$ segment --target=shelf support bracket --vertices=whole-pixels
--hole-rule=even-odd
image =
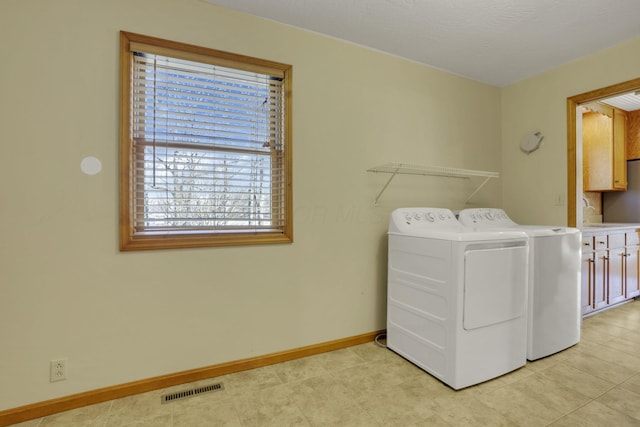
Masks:
[[[483,187],[491,178],[492,177],[486,177],[482,183],[465,199],[464,203],[467,204],[472,197],[480,191]]]
[[[377,195],[374,201],[374,205],[378,205],[379,200],[382,195],[390,183],[393,179],[398,173],[399,169],[399,168],[400,167],[396,168],[394,172],[393,172],[388,180]]]

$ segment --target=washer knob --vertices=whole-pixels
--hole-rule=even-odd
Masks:
[[[426,216],[426,219],[430,222],[434,222],[435,220],[435,216],[432,212],[428,212],[425,216]]]

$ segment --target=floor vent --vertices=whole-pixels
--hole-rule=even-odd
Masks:
[[[201,394],[225,389],[222,383],[215,383],[209,385],[203,386],[162,395],[161,400],[162,404],[166,403],[195,396]]]

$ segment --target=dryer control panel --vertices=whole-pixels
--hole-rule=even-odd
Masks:
[[[389,230],[407,232],[430,228],[459,228],[460,224],[451,210],[443,208],[401,208],[393,211],[391,216]]]

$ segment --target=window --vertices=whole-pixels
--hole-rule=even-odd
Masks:
[[[128,250],[292,242],[291,139],[291,66],[210,49],[125,32],[121,32],[120,48],[121,86],[120,199],[120,249]]]

